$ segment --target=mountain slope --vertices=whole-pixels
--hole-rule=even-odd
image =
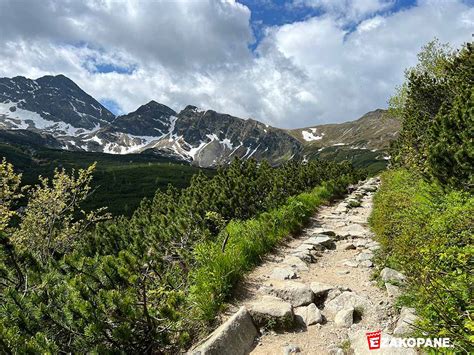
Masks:
[[[356,148],[375,150],[379,150],[388,148],[391,141],[395,139],[400,128],[400,124],[398,120],[384,116],[385,110],[380,109],[369,112],[357,120],[338,124],[331,124],[319,125],[306,128],[290,130],[289,133],[296,138],[307,148],[317,148],[333,146],[349,146]]]
[[[320,125],[302,129],[285,130],[269,126],[252,119],[243,119],[211,110],[202,110],[190,105],[178,113],[165,105],[152,101],[139,107],[136,111],[116,117],[98,102],[63,75],[47,76],[34,80],[22,77],[0,78],[0,128],[4,133],[0,134],[0,140],[7,143],[30,140],[40,142],[49,148],[117,154],[146,153],[180,160],[204,167],[209,167],[227,163],[234,158],[266,160],[275,165],[294,159],[304,160],[316,158],[337,159],[349,158],[360,162],[365,167],[367,159],[383,162],[384,153],[378,152],[387,148],[390,141],[394,139],[398,130],[398,123],[394,120],[381,120],[383,110],[378,110],[368,113],[358,120],[341,124]]]

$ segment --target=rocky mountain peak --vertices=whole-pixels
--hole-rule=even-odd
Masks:
[[[385,155],[377,150],[387,146],[390,140],[394,139],[398,130],[397,122],[380,120],[384,111],[376,110],[365,115],[360,120],[339,124],[314,126],[297,130],[286,130],[272,127],[250,118],[244,119],[227,114],[188,105],[178,113],[169,107],[153,100],[139,107],[135,111],[116,117],[65,75],[48,75],[34,80],[19,76],[12,78],[0,78],[0,129],[9,134],[0,134],[0,140],[11,141],[11,136],[26,130],[29,134],[22,134],[23,140],[29,139],[47,147],[120,154],[148,152],[180,159],[204,167],[226,164],[236,157],[244,159],[268,160],[273,166],[293,159],[306,160],[330,154],[344,158],[354,152],[365,157],[369,152],[377,162],[385,163]]]
[[[170,116],[172,115],[176,115],[175,111],[169,107],[163,104],[157,102],[153,100],[152,100],[146,104],[139,107],[134,113],[139,114],[143,114],[150,115],[155,113],[162,114]]]

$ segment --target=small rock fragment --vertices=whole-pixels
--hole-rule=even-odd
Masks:
[[[300,353],[301,351],[300,347],[296,345],[291,344],[284,347],[283,352],[284,355],[288,355],[293,354]]]

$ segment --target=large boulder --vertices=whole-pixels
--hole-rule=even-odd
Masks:
[[[222,354],[237,355],[243,355],[249,353],[253,346],[254,340],[258,335],[258,331],[255,326],[249,313],[245,307],[241,307],[238,312],[237,312],[192,350],[188,353],[194,355],[218,355]]]
[[[281,281],[275,280],[270,283],[263,286],[260,290],[265,293],[278,297],[291,303],[295,307],[307,305],[313,302],[313,293],[308,285],[304,284],[300,282],[292,281]]]
[[[248,305],[248,310],[257,326],[261,326],[279,329],[288,329],[292,327],[294,319],[294,316],[291,304],[277,297],[265,295]]]
[[[307,326],[320,323],[319,324],[323,322],[323,317],[320,311],[314,303],[309,304],[311,305],[294,308],[294,312],[296,321]]]
[[[357,310],[362,312],[372,306],[371,302],[367,298],[360,296],[353,292],[349,291],[344,291],[339,295],[325,303],[324,311],[331,315],[335,316],[338,312],[344,309],[353,308]]]
[[[386,282],[404,283],[406,279],[405,275],[393,269],[386,267],[381,271],[380,276],[383,281]]]

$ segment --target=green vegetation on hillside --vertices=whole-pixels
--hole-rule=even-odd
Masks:
[[[32,148],[23,146],[0,143],[0,155],[14,165],[15,169],[23,174],[22,182],[26,185],[33,185],[39,182],[38,176],[53,177],[55,168],[76,169],[85,169],[96,161],[96,167],[91,185],[94,193],[84,202],[83,209],[91,210],[106,206],[112,215],[131,215],[138,206],[143,198],[152,198],[157,189],[165,190],[170,184],[178,188],[183,188],[188,186],[193,175],[201,171],[210,176],[215,172],[209,169],[201,169],[164,158],[142,154],[115,155],[99,153],[56,150],[39,147]]]
[[[384,263],[402,271],[407,275],[409,281],[407,293],[401,301],[415,307],[420,317],[417,327],[420,336],[450,337],[457,350],[468,353],[474,351],[474,305],[473,301],[474,225],[473,171],[474,167],[474,60],[473,43],[468,43],[456,52],[435,41],[428,44],[419,55],[419,65],[406,71],[406,81],[391,101],[391,112],[401,117],[402,129],[398,140],[392,150],[392,163],[397,169],[384,174],[380,191],[376,196],[371,224],[382,247],[380,253]]]
[[[388,161],[382,156],[387,153],[380,151],[373,151],[366,149],[347,148],[342,146],[334,146],[325,148],[320,151],[312,152],[308,155],[308,159],[321,159],[339,162],[346,161],[351,161],[354,167],[367,170],[369,174],[374,175],[387,168]]]
[[[386,266],[403,271],[409,278],[409,291],[403,301],[416,308],[421,319],[418,325],[421,337],[425,331],[432,337],[449,337],[460,349],[468,350],[474,341],[472,336],[474,329],[473,315],[474,309],[472,301],[474,281],[473,265],[474,249],[473,241],[474,225],[474,197],[469,193],[455,190],[445,191],[437,184],[431,184],[405,170],[388,171],[382,175],[382,185],[374,200],[374,211],[371,217],[371,225],[382,247],[380,256]]]
[[[19,177],[6,162],[0,166],[0,198],[4,203],[1,213],[0,247],[0,346],[7,352],[53,353],[68,352],[178,353],[210,325],[240,275],[258,261],[259,257],[288,233],[297,231],[315,207],[363,176],[348,163],[312,162],[305,165],[290,163],[274,169],[265,162],[235,160],[230,166],[219,170],[211,179],[203,174],[194,175],[189,188],[158,191],[152,200],[144,200],[131,217],[119,217],[90,227],[95,220],[107,218],[102,211],[80,213],[81,203],[90,190],[92,169],[81,170],[72,175],[59,171],[51,181],[44,180],[42,185],[26,191],[19,191]],[[16,207],[21,194],[27,197],[26,209],[18,211]],[[36,213],[38,221],[31,218]],[[41,204],[47,207],[41,212]]]

